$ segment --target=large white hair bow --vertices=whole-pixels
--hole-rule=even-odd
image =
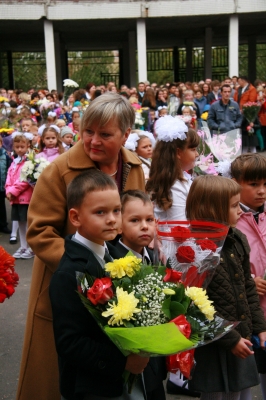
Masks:
[[[178,138],[178,139],[183,140],[187,139],[186,132],[188,132],[188,128],[186,124],[181,120],[177,118],[175,118],[169,115],[162,117],[157,120],[155,125],[155,129],[157,136],[158,141],[163,141],[167,142],[172,141]]]

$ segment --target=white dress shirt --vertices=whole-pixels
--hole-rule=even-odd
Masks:
[[[172,199],[172,206],[166,211],[160,208],[155,204],[154,210],[155,218],[161,221],[172,220],[178,221],[176,220],[182,221],[187,220],[185,211],[186,205],[186,201],[192,182],[191,175],[184,171],[183,175],[186,180],[181,182],[180,180],[176,180],[174,184],[171,188],[170,191]]]

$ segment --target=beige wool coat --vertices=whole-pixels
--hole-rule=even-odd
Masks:
[[[68,184],[79,174],[89,168],[96,168],[92,160],[85,154],[82,142],[80,140],[75,146],[52,162],[41,175],[34,190],[28,213],[28,229],[27,240],[36,255],[34,261],[23,350],[17,395],[16,400],[60,400],[59,385],[59,378],[57,362],[57,356],[54,342],[52,322],[52,312],[49,297],[49,286],[52,275],[56,269],[64,252],[64,237],[68,234],[76,232],[68,219],[66,201],[66,189]],[[131,152],[123,148],[121,149],[123,164],[123,190],[136,189],[145,190],[145,182],[140,160]]]

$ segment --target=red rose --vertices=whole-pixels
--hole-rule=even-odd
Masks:
[[[177,251],[176,256],[178,262],[181,263],[189,263],[194,261],[195,259],[195,253],[193,249],[189,246],[180,246]]]
[[[210,251],[215,252],[217,248],[217,245],[212,241],[208,239],[199,239],[201,240],[197,240],[197,244],[201,247],[202,250],[212,250]]]
[[[163,279],[164,282],[171,282],[176,283],[180,281],[182,274],[182,272],[179,272],[169,268],[166,268],[166,274]]]
[[[184,315],[180,315],[178,316],[169,322],[174,322],[175,324],[183,335],[187,338],[189,338],[191,333],[191,328],[190,324],[186,319]]]
[[[88,299],[90,300],[92,304],[97,305],[99,302],[99,304],[103,304],[110,300],[114,295],[113,292],[111,285],[112,287],[112,282],[110,278],[108,277],[107,277],[99,279],[95,279],[93,286],[88,290],[87,295]]]
[[[181,226],[178,226],[171,228],[171,232],[173,237],[177,242],[181,242],[191,237],[191,233],[189,229]]]

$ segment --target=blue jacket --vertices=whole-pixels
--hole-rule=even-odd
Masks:
[[[202,96],[201,99],[194,98],[194,103],[196,103],[197,104],[199,109],[200,115],[203,113],[204,108],[207,103],[207,100],[205,96]]]
[[[215,130],[221,133],[225,133],[231,130],[241,127],[242,119],[242,115],[241,115],[239,106],[234,100],[230,100],[226,106],[221,100],[212,104],[209,111],[208,116],[207,122],[210,130]]]

